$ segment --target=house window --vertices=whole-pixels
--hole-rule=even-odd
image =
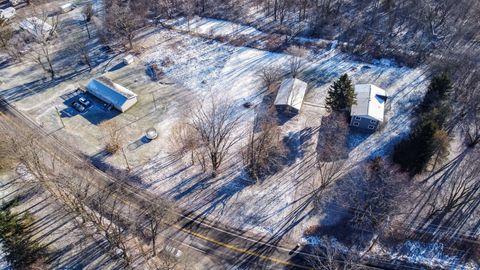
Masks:
[[[372,124],[376,124],[378,122],[375,120],[370,120],[371,125]]]
[[[353,126],[359,126],[359,122],[353,122]]]
[[[371,125],[368,125],[368,129],[373,129],[371,130],[375,129],[375,126]]]
[[[355,120],[361,120],[361,117],[355,116],[355,118],[354,116]]]

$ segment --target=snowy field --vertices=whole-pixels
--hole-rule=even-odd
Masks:
[[[224,36],[240,34],[253,37],[264,34],[253,28],[223,21],[195,17],[190,22],[189,28],[185,19],[162,22],[171,26],[176,30],[158,29],[150,32],[137,41],[143,49],[132,69],[120,70],[116,76],[128,75],[116,79],[140,94],[142,108],[137,108],[118,117],[120,121],[129,122],[125,126],[125,148],[133,168],[131,172],[143,187],[160,196],[172,199],[186,210],[193,211],[200,219],[205,218],[274,239],[298,241],[307,227],[326,224],[333,226],[341,220],[341,213],[332,208],[329,213],[312,211],[312,186],[311,177],[315,171],[316,147],[321,119],[326,113],[323,107],[327,89],[342,74],[347,73],[355,83],[371,83],[385,89],[388,94],[386,122],[379,131],[369,136],[352,132],[349,136],[349,158],[347,167],[353,169],[360,163],[373,157],[388,155],[394,145],[408,133],[414,105],[420,101],[426,89],[429,79],[422,66],[415,69],[399,66],[386,58],[368,63],[360,62],[336,49],[334,44],[327,49],[311,51],[302,58],[304,70],[298,77],[308,83],[308,90],[301,113],[280,126],[287,146],[289,161],[275,174],[270,176],[262,183],[252,184],[243,171],[243,164],[238,151],[244,142],[239,142],[223,165],[221,173],[213,179],[207,174],[202,173],[199,166],[192,166],[187,156],[180,160],[170,155],[171,148],[169,137],[171,127],[198,102],[212,97],[235,104],[243,118],[238,132],[244,132],[250,127],[255,115],[255,110],[266,94],[259,75],[262,69],[277,67],[287,71],[291,55],[229,45],[199,36]],[[57,98],[67,91],[70,81],[44,92],[35,94],[16,103],[17,107],[26,111],[40,123],[44,123],[54,131],[60,126],[54,106],[61,109],[67,106]],[[99,152],[103,146],[102,135],[96,126],[79,116],[66,119],[67,129],[58,131],[66,140],[82,146],[90,154]],[[158,64],[169,80],[173,80],[177,85],[153,85],[143,72],[145,64]],[[411,257],[420,244],[411,242],[393,252],[397,258]],[[146,127],[156,127],[161,137],[149,144],[142,144],[141,139]],[[119,169],[126,169],[123,157],[119,154],[105,159]],[[448,264],[456,258],[438,257],[441,252],[436,252],[440,265],[443,258]],[[243,108],[245,101],[255,105],[250,109]],[[418,256],[413,260],[428,260],[429,256]],[[68,131],[68,127],[84,127]],[[141,77],[134,72],[142,72]],[[432,247],[435,252],[439,247]]]
[[[281,128],[292,153],[291,160],[283,169],[260,184],[251,185],[242,169],[242,161],[238,154],[233,154],[223,167],[223,173],[213,180],[186,160],[173,160],[166,151],[151,162],[137,168],[134,172],[139,175],[145,187],[158,194],[176,201],[184,208],[196,212],[200,219],[204,217],[245,230],[252,230],[271,239],[300,239],[305,229],[312,225],[324,224],[334,225],[341,220],[341,212],[331,209],[332,213],[313,212],[311,205],[311,188],[309,178],[314,172],[315,149],[321,117],[325,114],[323,107],[326,92],[331,83],[341,75],[347,73],[355,83],[372,83],[386,90],[389,97],[387,104],[386,122],[379,131],[371,135],[351,133],[349,137],[349,169],[368,159],[388,155],[396,143],[408,134],[413,109],[425,93],[429,78],[422,67],[415,69],[399,66],[386,58],[367,63],[355,61],[350,55],[343,54],[330,45],[330,49],[311,52],[303,58],[306,70],[299,76],[310,85],[301,114],[287,122]],[[148,41],[159,45],[148,49],[141,57],[147,63],[156,63],[160,65],[171,60],[174,64],[164,68],[165,74],[192,91],[193,99],[201,99],[211,95],[224,98],[239,106],[246,101],[260,103],[264,94],[258,73],[264,68],[279,67],[287,70],[291,55],[240,47],[235,47],[199,37],[189,36],[173,31],[160,31]],[[392,250],[393,259],[406,260],[436,267],[453,267],[461,262],[458,257],[447,255],[439,244],[424,244],[410,241]],[[206,35],[230,35],[237,31],[258,35],[257,31],[245,26],[235,26],[228,22],[195,18],[190,25],[192,31]],[[253,118],[253,112],[244,111],[244,125],[247,129]],[[186,30],[185,25],[176,23],[175,29]]]
[[[321,222],[321,215],[311,214],[310,199],[311,189],[309,179],[314,170],[313,166],[317,136],[316,131],[325,112],[322,108],[326,92],[331,83],[344,73],[348,73],[355,83],[371,83],[386,89],[389,95],[388,108],[386,115],[387,122],[380,132],[370,136],[352,134],[350,140],[350,161],[352,167],[363,160],[389,152],[394,144],[407,133],[410,122],[412,105],[420,100],[425,90],[428,79],[421,68],[413,69],[398,66],[391,61],[383,59],[369,64],[355,61],[352,57],[334,49],[312,52],[304,57],[305,70],[299,77],[310,84],[302,113],[282,126],[283,134],[291,147],[292,159],[280,172],[268,178],[261,184],[251,185],[242,171],[242,162],[238,154],[233,154],[223,167],[223,173],[213,180],[202,174],[198,168],[190,165],[188,160],[173,160],[166,150],[151,162],[134,170],[148,189],[160,195],[169,197],[187,209],[195,211],[200,216],[207,216],[230,226],[253,230],[273,236],[290,235],[296,240],[307,226]],[[235,47],[199,37],[189,36],[175,31],[161,30],[144,42],[147,49],[140,57],[147,63],[174,62],[164,69],[165,74],[192,91],[192,99],[201,99],[212,95],[226,99],[239,106],[247,100],[257,105],[262,99],[263,90],[259,74],[263,68],[279,67],[286,69],[292,56],[242,47]],[[192,21],[190,27],[202,28],[201,32],[224,31],[235,28],[255,34],[252,30],[232,26],[226,23],[213,20],[207,23]],[[244,110],[244,125],[246,129],[253,118],[253,111]]]

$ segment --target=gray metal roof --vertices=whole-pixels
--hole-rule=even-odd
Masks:
[[[352,105],[351,112],[351,116],[361,116],[368,117],[375,120],[382,121],[384,120],[384,109],[387,95],[386,91],[374,85],[370,84],[355,84],[355,90],[357,102],[356,104]]]
[[[122,107],[125,102],[130,99],[136,98],[138,95],[124,87],[113,82],[109,79],[105,77],[99,77],[91,80],[87,86],[87,91],[94,95],[105,102],[109,103],[117,107]]]
[[[287,105],[292,107],[300,111],[303,101],[304,97],[306,93],[307,87],[307,83],[295,78],[289,78],[284,80],[281,84],[276,97],[274,104],[277,105]]]

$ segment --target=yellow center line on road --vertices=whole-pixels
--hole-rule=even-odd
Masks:
[[[196,237],[223,247],[239,252],[257,257],[262,259],[271,261],[280,264],[297,267],[297,268],[304,269],[312,270],[313,269],[305,266],[292,263],[273,257],[260,254],[252,251],[229,244],[210,238],[206,236],[187,229],[175,224],[172,225],[172,226],[188,234],[192,235]]]
[[[253,256],[280,264],[284,265],[291,266],[301,269],[306,269],[311,270],[311,268],[301,265],[296,264],[283,260],[273,257],[264,255],[242,248],[216,240],[204,235],[188,229],[176,224],[170,224],[164,223],[175,228],[183,232],[196,237],[202,239],[206,241],[235,251]],[[111,194],[114,198],[129,206],[138,210],[144,210],[134,204],[132,204],[116,194]],[[68,165],[65,161],[62,160],[48,149],[44,147],[42,149],[54,157],[62,163]],[[10,124],[19,128],[19,124],[14,122],[9,119]],[[93,184],[98,187],[100,187],[95,183]],[[2,113],[4,117],[7,115]]]
[[[296,267],[302,269],[313,270],[313,268],[308,267],[301,265],[296,264],[273,257],[264,255],[242,248],[216,240],[204,235],[191,230],[187,229],[180,225],[163,222],[165,224],[181,231],[188,234],[193,236],[223,247],[242,253],[254,256],[262,259],[271,261],[280,264]],[[115,194],[113,195],[116,199],[124,203],[129,206],[138,210],[144,210],[135,205],[133,205],[128,202]]]

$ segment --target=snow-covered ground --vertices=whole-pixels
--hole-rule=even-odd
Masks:
[[[311,212],[311,176],[315,172],[316,144],[321,118],[325,113],[323,106],[327,88],[342,74],[347,73],[355,83],[372,83],[386,90],[388,95],[386,122],[379,131],[369,136],[352,133],[349,139],[349,168],[354,168],[358,163],[375,156],[383,156],[392,150],[393,145],[407,134],[412,117],[413,106],[420,100],[426,90],[428,76],[422,67],[414,69],[400,66],[385,58],[369,63],[358,62],[351,56],[337,50],[334,42],[328,49],[311,51],[303,59],[305,69],[299,77],[310,84],[301,113],[281,126],[285,140],[289,145],[289,160],[280,171],[266,179],[263,183],[251,184],[242,170],[243,164],[237,149],[244,143],[239,143],[223,166],[223,172],[214,179],[202,173],[198,166],[191,166],[187,157],[183,160],[177,160],[169,154],[170,144],[168,138],[171,128],[184,112],[195,109],[194,103],[210,96],[233,103],[244,116],[239,130],[246,130],[252,123],[255,109],[245,109],[241,105],[247,101],[257,105],[261,103],[265,93],[259,74],[262,69],[278,67],[286,71],[292,56],[282,53],[276,53],[243,47],[236,47],[198,36],[223,36],[240,34],[252,37],[263,34],[254,28],[223,21],[196,17],[190,21],[190,33],[185,19],[164,22],[181,31],[161,29],[144,36],[138,41],[145,49],[139,57],[146,64],[157,63],[168,77],[187,89],[178,96],[168,91],[175,91],[175,86],[164,88],[163,93],[153,87],[149,90],[159,104],[164,100],[170,100],[160,118],[155,113],[151,120],[162,135],[149,148],[154,148],[156,156],[131,171],[141,179],[140,183],[150,191],[173,200],[186,210],[195,211],[199,217],[207,217],[232,227],[256,232],[267,236],[298,240],[306,228],[312,225],[324,224],[335,225],[336,220],[323,220],[327,216],[339,216],[339,213]],[[69,133],[64,135],[79,138],[83,133]],[[129,129],[141,133],[140,127],[133,125]],[[82,141],[86,144],[95,141],[88,138]],[[409,256],[399,251],[396,256]],[[27,107],[32,103],[25,99],[24,103]],[[38,93],[30,99],[40,98]],[[21,108],[23,103],[16,104]]]
[[[318,127],[325,112],[323,105],[327,90],[334,80],[346,73],[357,83],[372,83],[386,90],[388,94],[386,122],[379,131],[369,136],[352,133],[349,139],[349,168],[354,168],[359,163],[369,158],[388,154],[394,144],[407,134],[412,117],[412,109],[421,99],[428,83],[428,76],[422,67],[414,69],[403,67],[388,59],[382,59],[368,63],[358,62],[350,55],[342,53],[337,49],[337,42],[312,39],[297,39],[309,44],[331,43],[325,50],[315,49],[303,58],[305,68],[299,78],[310,84],[301,114],[283,124],[281,128],[289,147],[289,160],[279,172],[267,178],[264,182],[253,185],[244,174],[242,161],[237,149],[244,143],[239,143],[223,166],[223,172],[214,179],[202,173],[198,166],[190,166],[188,158],[177,160],[169,154],[170,142],[167,138],[171,128],[182,114],[194,109],[195,101],[201,101],[211,96],[236,104],[238,113],[244,115],[240,130],[251,125],[254,115],[254,109],[247,109],[240,105],[248,101],[256,105],[261,103],[265,93],[259,74],[262,69],[277,67],[287,71],[291,55],[229,45],[205,37],[245,35],[251,37],[266,35],[251,27],[220,20],[195,17],[188,22],[183,18],[161,22],[173,26],[174,30],[159,29],[142,36],[138,42],[145,49],[139,57],[145,63],[157,63],[169,78],[186,88],[187,94],[160,94],[158,89],[149,89],[152,96],[168,97],[170,104],[160,116],[154,115],[155,126],[162,136],[149,146],[156,156],[133,170],[143,186],[156,194],[176,201],[184,209],[194,211],[201,217],[207,217],[234,228],[248,229],[263,235],[288,238],[298,240],[309,226],[321,224],[335,225],[339,220],[325,213],[311,212],[311,177],[314,172],[315,153]],[[449,263],[458,259],[444,255],[440,246],[410,242],[390,252],[398,259],[407,259],[422,263],[429,260],[438,264]],[[50,103],[65,90],[56,92],[56,96],[50,92],[35,93],[16,102],[16,106],[34,115],[40,124],[44,118],[53,118],[50,122],[58,121],[53,108],[43,110],[43,104]],[[5,83],[20,84],[29,77],[21,73],[11,76],[1,69],[0,75],[4,75]],[[83,133],[65,133],[66,137],[83,139],[81,145],[99,141],[85,137]],[[162,88],[164,92],[175,91],[175,86]],[[134,132],[143,132],[139,126],[131,125]],[[313,238],[304,240],[312,244],[319,243]],[[39,110],[32,110],[32,103],[37,103]],[[23,73],[39,72],[38,68],[32,70]],[[104,145],[88,145],[96,148]],[[341,216],[337,212],[332,216]]]
[[[349,137],[349,167],[353,168],[362,161],[377,156],[386,156],[397,142],[408,134],[413,108],[423,98],[429,78],[423,67],[413,69],[400,66],[388,59],[381,59],[368,63],[355,61],[351,56],[340,52],[333,45],[324,50],[311,52],[303,58],[305,70],[299,77],[309,83],[309,87],[302,113],[282,126],[283,133],[291,145],[298,145],[291,162],[282,170],[266,179],[264,183],[251,185],[242,172],[242,162],[239,155],[232,156],[224,166],[224,172],[215,179],[209,179],[196,168],[188,165],[188,161],[167,163],[169,158],[166,152],[155,160],[136,170],[146,187],[158,194],[169,197],[187,209],[194,210],[201,217],[205,216],[233,227],[251,230],[274,237],[281,235],[299,239],[303,231],[310,225],[325,224],[331,225],[338,221],[322,220],[333,215],[324,213],[312,213],[308,194],[311,190],[309,180],[313,172],[314,151],[317,137],[316,131],[325,112],[322,108],[327,89],[340,75],[347,73],[355,83],[371,83],[385,89],[388,94],[386,121],[380,131],[370,135],[351,133]],[[290,55],[228,45],[207,39],[173,31],[162,31],[151,38],[158,45],[146,51],[142,56],[144,61],[162,64],[167,56],[175,63],[164,69],[166,75],[190,89],[194,97],[199,99],[212,94],[226,99],[236,104],[241,104],[245,101],[261,102],[263,95],[261,82],[258,75],[263,68],[279,67],[288,70]],[[449,268],[460,262],[459,258],[445,255],[437,244],[422,244],[414,242],[408,242],[391,253],[395,259]],[[206,35],[231,35],[235,28],[243,34],[260,35],[257,30],[223,21],[197,18],[190,23],[192,31]],[[245,124],[252,120],[252,114],[245,112]],[[185,26],[177,21],[174,28],[184,30]]]
[[[191,31],[197,34],[217,36],[238,35],[245,35],[252,36],[264,34],[262,32],[252,27],[231,22],[223,20],[220,20],[195,16],[189,21],[184,17],[163,21],[164,24],[173,27],[178,30]]]
[[[398,140],[408,132],[412,107],[420,99],[426,89],[427,79],[422,68],[414,69],[398,66],[394,62],[384,59],[371,63],[359,62],[333,48],[311,53],[304,57],[305,71],[299,77],[310,84],[305,102],[316,106],[305,105],[301,114],[285,123],[282,128],[287,141],[299,143],[304,148],[294,152],[293,160],[282,170],[260,184],[250,185],[242,173],[242,162],[239,155],[233,155],[224,165],[224,172],[215,179],[209,179],[187,161],[172,162],[167,150],[155,159],[134,171],[142,178],[144,185],[157,194],[170,197],[186,208],[234,227],[250,229],[269,234],[287,233],[298,239],[305,227],[319,222],[318,216],[310,214],[309,195],[311,191],[309,177],[313,172],[314,152],[317,136],[315,130],[320,124],[320,119],[325,112],[322,108],[326,92],[331,83],[344,73],[348,73],[355,83],[373,83],[387,90],[389,98],[386,116],[387,122],[381,131],[369,136],[352,134],[350,141],[350,160],[352,167],[366,158],[387,153]],[[188,35],[182,32],[161,30],[144,41],[148,49],[140,57],[147,63],[165,64],[167,58],[174,63],[163,69],[167,76],[190,89],[192,99],[200,99],[212,94],[239,105],[246,101],[261,102],[263,89],[258,75],[263,68],[280,67],[286,70],[292,56],[242,47],[235,47],[204,38]],[[231,29],[241,29],[255,36],[256,31],[216,20],[199,19],[191,22],[191,28],[195,26],[207,34],[215,30],[227,35]],[[245,110],[245,128],[254,115]]]
[[[372,250],[377,256],[381,256],[381,260],[387,263],[395,261],[403,261],[429,267],[430,269],[471,270],[478,269],[478,266],[471,262],[465,264],[459,256],[447,255],[444,246],[440,243],[424,243],[416,241],[408,241],[392,248],[388,248],[384,249],[376,245]],[[308,245],[317,245],[333,249],[337,252],[348,254],[352,250],[333,237],[331,238],[320,238],[316,236],[308,236],[301,239],[301,243]]]
[[[407,242],[398,247],[398,248],[390,253],[392,258],[403,260],[428,266],[434,268],[455,269],[479,269],[472,265],[467,265],[461,266],[462,262],[460,258],[455,256],[450,256],[445,254],[444,247],[441,243],[432,243],[428,244],[415,241],[407,241]]]
[[[0,269],[5,270],[9,270],[13,269],[11,265],[6,259],[5,257],[6,255],[3,248],[3,244],[1,242],[0,244]]]

